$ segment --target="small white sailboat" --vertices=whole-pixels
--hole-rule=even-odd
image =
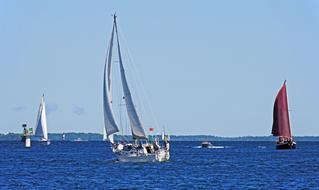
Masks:
[[[49,139],[48,138],[48,131],[46,117],[46,111],[45,107],[44,94],[43,95],[41,98],[41,100],[38,112],[35,130],[35,137],[40,138],[40,142],[44,142],[49,145],[50,143]]]
[[[113,26],[109,45],[105,62],[103,86],[103,100],[104,118],[106,138],[109,140],[112,145],[112,149],[113,153],[117,156],[118,160],[124,162],[154,162],[158,161],[160,162],[169,160],[169,145],[168,138],[164,138],[163,146],[160,146],[158,138],[156,138],[152,141],[149,141],[144,131],[143,126],[134,104],[130,89],[128,84],[122,59],[117,24],[116,15],[113,15]],[[120,131],[113,113],[112,104],[111,88],[112,82],[111,72],[112,64],[113,43],[116,37],[118,60],[120,71],[120,75],[123,91],[127,114],[130,122],[130,126],[134,142],[128,142],[124,140],[120,142],[115,142],[112,135]]]
[[[62,141],[65,141],[66,139],[66,135],[63,131],[62,136]]]

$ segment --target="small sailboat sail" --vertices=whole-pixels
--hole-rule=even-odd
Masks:
[[[158,140],[151,142],[146,140],[148,140],[146,135],[141,121],[134,104],[125,73],[121,52],[120,44],[117,25],[116,17],[114,14],[113,20],[113,24],[111,36],[107,52],[104,69],[103,90],[103,105],[104,113],[105,135],[112,145],[112,150],[115,154],[119,161],[132,162],[167,161],[169,158],[169,144],[168,139],[164,141],[165,144],[163,148],[159,144]],[[116,38],[120,71],[122,86],[126,107],[128,117],[130,121],[130,125],[132,133],[133,139],[135,139],[135,143],[123,142],[114,142],[113,135],[118,132],[119,132],[119,128],[113,113],[112,106],[112,75],[111,71],[112,65],[112,50],[113,46],[114,38]],[[139,140],[144,140],[144,144],[143,142]]]
[[[279,137],[279,141],[277,143],[277,148],[280,149],[286,149],[295,148],[296,144],[293,140],[292,137],[291,133],[289,117],[288,106],[288,102],[286,86],[286,80],[278,93],[275,100],[273,114],[273,119],[272,134]]]
[[[38,112],[36,124],[35,136],[41,138],[41,141],[48,141],[48,133],[46,117],[46,111],[45,107],[44,94],[41,98],[41,100]]]

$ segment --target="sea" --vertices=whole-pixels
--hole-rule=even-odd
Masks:
[[[103,142],[53,142],[49,145],[33,142],[31,148],[25,148],[21,142],[0,142],[0,189],[319,189],[319,142],[298,142],[296,150],[276,150],[274,142],[239,142],[235,141],[229,142],[223,141],[213,142],[214,146],[208,149],[200,148],[200,142],[171,142],[171,160],[163,163],[122,163],[117,161],[111,151],[109,143]]]

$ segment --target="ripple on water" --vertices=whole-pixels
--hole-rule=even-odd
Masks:
[[[0,183],[4,189],[94,189],[202,189],[254,189],[258,188],[273,189],[297,189],[304,188],[313,189],[319,187],[319,147],[317,142],[299,142],[297,150],[289,151],[276,151],[272,142],[218,142],[217,147],[225,147],[208,149],[195,148],[201,142],[171,142],[171,161],[163,163],[122,163],[116,161],[108,146],[105,146],[105,142],[92,142],[74,143],[70,142],[58,144],[53,143],[49,146],[43,146],[36,144],[29,149],[25,149],[19,142],[0,142]]]

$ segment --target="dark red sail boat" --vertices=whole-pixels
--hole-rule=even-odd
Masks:
[[[286,87],[286,80],[278,93],[275,100],[273,114],[273,119],[272,134],[279,137],[279,139],[277,142],[276,148],[279,149],[292,149],[296,148],[296,143],[293,139],[291,133],[289,117],[288,106],[288,101]]]

